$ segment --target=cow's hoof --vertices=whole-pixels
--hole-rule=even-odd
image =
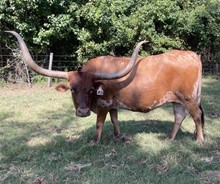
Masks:
[[[130,136],[126,136],[126,135],[121,134],[117,136],[113,136],[113,140],[117,141],[128,142],[132,141],[132,138]]]
[[[90,146],[95,146],[99,144],[99,141],[92,140],[90,143]]]
[[[195,129],[194,134],[194,136],[196,140],[197,143],[201,145],[203,144],[204,140],[204,139],[203,135],[198,135],[198,133]]]
[[[200,145],[202,145],[204,140],[203,138],[198,139],[197,137],[196,142]]]
[[[170,136],[166,137],[166,140],[170,141],[170,142],[174,141],[174,138]]]

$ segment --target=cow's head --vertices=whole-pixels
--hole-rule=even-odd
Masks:
[[[64,92],[68,90],[70,90],[72,95],[73,102],[75,106],[76,110],[76,115],[81,117],[85,117],[90,115],[90,110],[89,105],[90,107],[91,98],[93,98],[96,96],[103,96],[104,94],[104,84],[95,80],[95,76],[94,73],[73,71],[74,72],[69,72],[69,80],[67,83],[63,84],[59,84],[56,88],[57,91]]]
[[[105,80],[111,80],[120,78],[128,74],[132,69],[137,58],[139,50],[142,44],[146,42],[146,41],[139,42],[135,48],[129,63],[124,69],[115,73],[96,73],[76,71],[67,72],[57,71],[50,70],[44,69],[37,65],[32,58],[26,45],[21,36],[17,33],[13,31],[7,31],[16,36],[20,46],[22,53],[23,58],[27,65],[36,72],[42,75],[51,77],[67,79],[69,81],[65,84],[61,84],[56,87],[56,90],[60,91],[64,91],[71,90],[73,100],[76,110],[76,115],[83,117],[90,115],[90,111],[89,107],[91,99],[95,95],[104,95],[104,85],[96,81]]]

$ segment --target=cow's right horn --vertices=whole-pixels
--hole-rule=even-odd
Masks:
[[[148,41],[142,41],[140,42],[136,45],[136,46],[134,50],[131,58],[129,62],[126,67],[122,70],[118,72],[112,73],[96,73],[95,75],[95,79],[98,80],[106,80],[117,79],[122,77],[128,74],[132,69],[138,56],[138,53],[140,48],[142,44],[146,43]]]
[[[56,71],[45,69],[36,64],[32,58],[28,49],[24,41],[20,35],[17,32],[13,31],[5,31],[12,34],[17,38],[17,39],[19,43],[20,48],[22,53],[22,56],[27,65],[33,70],[39,74],[46,76],[51,77],[59,78],[68,79],[68,72]]]

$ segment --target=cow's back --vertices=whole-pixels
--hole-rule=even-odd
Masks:
[[[155,55],[143,58],[138,58],[132,71],[124,77],[116,80],[102,81],[106,87],[106,93],[109,94],[109,98],[115,100],[115,106],[120,105],[124,108],[136,111],[147,111],[161,105],[166,102],[172,102],[179,101],[175,94],[176,92],[186,95],[196,95],[195,93],[199,78],[201,78],[201,62],[199,56],[193,52],[189,51],[184,51],[174,50],[163,54]],[[122,69],[126,66],[130,59],[125,57],[102,56],[94,59],[87,63],[85,70],[98,73],[113,73]]]

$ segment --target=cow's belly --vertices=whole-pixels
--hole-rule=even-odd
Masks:
[[[145,105],[141,106],[137,105],[133,105],[129,103],[124,102],[119,99],[115,99],[113,104],[112,107],[114,109],[125,109],[133,111],[144,112],[148,112],[154,108],[152,107],[156,105],[155,104],[149,105]]]
[[[126,97],[128,98],[125,99],[118,97],[106,99],[99,98],[93,103],[91,107],[90,107],[93,112],[97,113],[99,108],[116,109],[125,109],[133,111],[144,112],[148,112],[168,102],[176,102],[180,103],[180,102],[174,93],[170,91],[169,90],[166,94],[160,97],[156,98],[141,98],[138,100],[133,99],[132,97],[130,98]]]
[[[117,109],[126,109],[134,111],[145,112],[147,112],[156,108],[168,102],[175,102],[180,103],[179,99],[176,96],[173,92],[169,91],[163,95],[155,97],[156,96],[151,96],[147,95],[139,98],[134,99],[132,95],[129,99],[128,95],[126,100],[122,98],[115,98],[113,101],[112,108]]]

